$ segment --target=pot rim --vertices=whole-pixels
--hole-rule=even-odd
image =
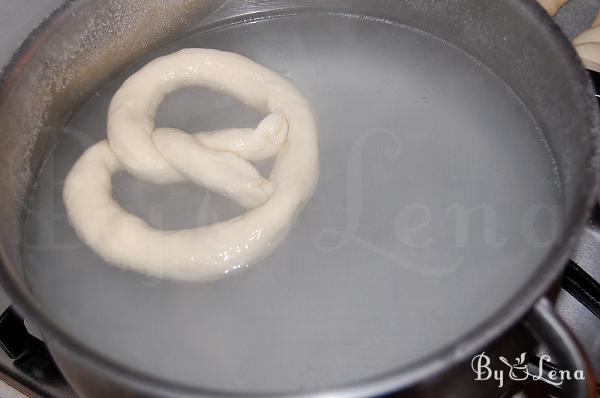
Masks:
[[[576,83],[582,93],[590,93],[589,100],[585,103],[586,112],[591,118],[590,134],[593,138],[593,154],[586,165],[586,170],[592,181],[584,187],[574,207],[583,210],[570,223],[563,226],[563,230],[571,233],[561,242],[553,244],[539,267],[515,296],[485,321],[452,344],[409,364],[387,372],[378,376],[335,387],[304,392],[250,393],[209,389],[169,381],[129,367],[111,359],[82,343],[52,320],[32,296],[22,287],[14,270],[8,266],[9,262],[4,246],[0,245],[0,283],[20,313],[40,327],[51,348],[53,344],[57,344],[88,365],[125,385],[147,393],[151,396],[240,397],[302,397],[306,398],[329,397],[349,398],[380,395],[409,388],[427,380],[431,380],[450,369],[464,363],[478,353],[519,322],[559,277],[587,222],[596,199],[598,181],[597,172],[600,160],[600,117],[592,95],[593,91],[591,82],[584,70],[580,60],[571,44],[553,20],[535,0],[506,0],[513,2],[532,18],[539,28],[551,37],[557,47],[567,60],[575,76],[579,75]],[[0,79],[0,88],[5,85],[5,77],[18,67],[19,60],[27,56],[28,50],[36,45],[36,40],[46,29],[51,28],[54,21],[69,12],[76,0],[67,0],[44,20],[29,36],[14,54],[10,62],[3,70]]]

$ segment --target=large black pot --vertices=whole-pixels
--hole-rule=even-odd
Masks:
[[[0,160],[0,225],[1,259],[0,276],[3,285],[20,312],[40,327],[50,350],[67,379],[82,396],[99,397],[115,396],[132,397],[228,396],[225,392],[208,391],[165,382],[117,364],[79,342],[55,323],[46,313],[27,288],[21,270],[24,205],[45,155],[57,140],[57,132],[75,110],[102,84],[144,53],[198,25],[245,17],[304,10],[332,10],[383,18],[407,24],[447,39],[482,61],[504,79],[525,103],[541,127],[556,158],[564,193],[564,225],[559,242],[550,248],[544,261],[515,297],[500,311],[453,346],[421,360],[409,367],[354,385],[290,396],[348,397],[373,396],[401,392],[408,395],[455,396],[487,396],[499,392],[494,383],[475,382],[470,363],[472,357],[483,350],[511,355],[521,350],[512,333],[523,321],[549,349],[561,367],[586,370],[586,381],[570,382],[565,397],[592,397],[594,382],[587,363],[574,340],[557,318],[545,296],[559,276],[585,224],[595,197],[599,120],[589,81],[572,47],[555,24],[535,2],[524,0],[379,0],[367,1],[327,0],[250,2],[214,0],[198,1],[171,0],[167,8],[161,1],[129,1],[115,2],[70,1],[50,16],[22,45],[3,74],[0,89]]]

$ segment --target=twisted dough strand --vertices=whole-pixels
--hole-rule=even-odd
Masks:
[[[240,55],[210,49],[186,49],[152,61],[128,79],[114,96],[109,109],[108,126],[108,139],[89,148],[74,165],[65,182],[63,196],[69,218],[76,232],[87,244],[107,261],[129,269],[160,277],[179,280],[201,280],[212,279],[239,268],[249,266],[270,253],[283,238],[307,200],[312,196],[318,175],[318,149],[315,122],[308,103],[293,85],[276,73]],[[188,230],[162,231],[152,228],[144,221],[121,208],[112,197],[111,174],[124,169],[137,177],[150,182],[164,184],[189,179],[235,201],[249,210],[243,215],[227,221]],[[154,119],[158,106],[168,93],[187,85],[202,86],[227,93],[260,111],[269,114],[256,129],[225,129],[210,134],[198,133],[192,136],[180,130],[167,128],[155,129]],[[268,180],[262,177],[249,162],[275,156],[275,164]]]

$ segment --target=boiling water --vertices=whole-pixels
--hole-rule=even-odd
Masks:
[[[407,28],[379,21],[332,15],[298,15],[236,25],[196,34],[169,45],[136,64],[97,92],[74,117],[40,175],[27,224],[26,275],[31,288],[55,320],[101,354],[160,377],[214,389],[271,391],[313,388],[360,380],[402,366],[446,346],[489,317],[523,286],[543,257],[560,226],[560,194],[551,157],[531,116],[506,86],[482,65],[447,43]],[[123,80],[150,59],[186,47],[208,47],[238,52],[276,70],[294,82],[312,103],[318,121],[321,168],[319,187],[284,242],[268,258],[247,271],[208,283],[179,283],[154,279],[107,265],[77,238],[69,225],[61,198],[63,179],[86,147],[104,138],[108,103]],[[191,184],[155,186],[122,174],[113,177],[115,198],[128,210],[160,229],[193,228],[242,214],[234,204]],[[185,88],[169,96],[160,109],[156,124],[195,131],[256,125],[262,116],[229,98],[197,88]],[[268,161],[260,167],[268,173]]]

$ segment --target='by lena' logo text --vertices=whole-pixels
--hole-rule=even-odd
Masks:
[[[506,368],[498,369],[492,369],[490,358],[484,352],[472,358],[471,367],[476,375],[475,380],[477,381],[494,380],[498,383],[498,387],[501,388],[505,385],[507,380],[520,381],[524,381],[530,378],[535,381],[542,380],[555,386],[561,386],[565,381],[572,380],[585,380],[585,378],[583,370],[577,370],[573,372],[568,370],[556,370],[546,365],[552,361],[548,355],[544,355],[539,358],[536,371],[532,373],[527,365],[526,356],[525,352],[511,362],[502,356],[498,357],[501,363],[507,366]]]

